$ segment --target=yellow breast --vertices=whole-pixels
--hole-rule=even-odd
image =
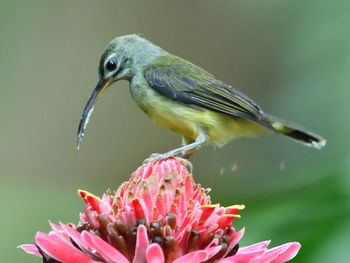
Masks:
[[[250,121],[209,110],[200,110],[192,108],[171,100],[159,94],[148,86],[146,83],[138,83],[139,85],[132,86],[131,92],[134,99],[140,108],[156,123],[172,131],[182,135],[184,137],[189,141],[194,141],[197,137],[200,130],[206,131],[210,143],[220,146],[225,144],[236,137],[245,136],[254,136],[266,132],[266,129],[257,124]]]

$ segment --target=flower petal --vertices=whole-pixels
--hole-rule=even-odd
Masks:
[[[81,236],[85,243],[91,251],[94,251],[104,259],[108,262],[123,263],[129,263],[129,260],[126,258],[117,250],[109,244],[96,235],[90,233],[86,231],[81,232]]]
[[[134,263],[145,262],[146,258],[146,250],[149,245],[149,241],[147,232],[147,228],[143,225],[139,225],[137,231],[137,237],[135,251],[135,256],[133,260]]]
[[[264,241],[248,246],[240,248],[238,252],[241,253],[253,252],[258,250],[262,250],[266,249],[270,242],[270,240],[266,241]]]
[[[84,250],[85,248],[83,244],[84,244],[84,241],[82,239],[81,234],[71,227],[67,225],[63,224],[61,224],[61,227],[64,232],[73,240],[80,249]]]
[[[245,253],[241,254],[237,253],[236,255],[225,258],[225,260],[221,262],[228,262],[241,263],[252,262],[251,260],[263,254],[264,252],[264,250],[255,250],[257,251],[252,251]],[[267,263],[266,261],[264,262],[260,261],[263,263]]]
[[[104,202],[103,199],[100,198],[84,190],[80,190],[79,188],[78,193],[83,199],[85,203],[91,205],[91,206],[93,209],[95,211],[100,214],[101,213],[107,214],[111,213],[111,211],[109,202],[107,203]]]
[[[53,258],[59,261],[67,263],[93,263],[98,262],[93,260],[87,256],[79,250],[72,245],[69,244],[62,240],[56,233],[48,234],[38,232],[36,236],[35,240],[37,244],[44,253]]]
[[[237,244],[243,236],[245,231],[245,228],[242,228],[242,229],[234,234],[231,239],[227,250],[225,254],[224,255],[225,257],[228,253],[232,252],[231,251]]]
[[[41,257],[42,256],[39,251],[37,247],[35,245],[31,244],[23,244],[17,247],[18,248],[23,249],[26,253]]]
[[[270,250],[277,250],[280,252],[277,258],[276,258],[271,262],[276,263],[285,262],[290,260],[296,256],[301,247],[301,244],[297,242],[290,242],[292,243],[287,243],[278,247],[276,247]]]
[[[165,261],[165,260],[162,248],[156,243],[154,243],[149,246],[148,247],[146,251],[146,257],[147,263],[164,263]]]
[[[139,199],[137,198],[136,198],[132,200],[132,204],[136,219],[142,219],[140,218],[146,219],[145,210],[147,209],[143,207]]]
[[[252,262],[272,262],[276,263],[285,262],[293,258],[298,252],[301,246],[299,243],[295,242],[293,243],[287,243],[282,245],[268,250],[254,261]]]
[[[194,251],[184,255],[185,256],[180,257],[174,261],[172,262],[175,263],[188,263],[193,262],[191,263],[197,262],[201,262],[205,261],[208,257],[208,253],[204,250],[197,250],[199,251]]]
[[[212,247],[205,250],[199,250],[193,251],[182,256],[176,259],[173,263],[190,263],[201,262],[206,261],[212,258],[216,254],[220,251],[221,247],[222,246],[214,246],[216,247]]]

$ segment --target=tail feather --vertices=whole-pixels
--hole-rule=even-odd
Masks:
[[[313,133],[296,124],[285,121],[273,116],[267,115],[266,117],[268,121],[276,132],[280,133],[289,137],[308,146],[313,147],[317,149],[319,149],[323,148],[326,144],[326,140],[320,136]]]

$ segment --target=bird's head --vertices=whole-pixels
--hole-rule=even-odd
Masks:
[[[142,71],[145,66],[151,63],[153,59],[165,53],[161,48],[153,44],[147,40],[137,35],[133,34],[134,35],[128,35],[115,38],[106,47],[101,57],[98,70],[99,76],[99,81],[87,102],[83,111],[79,125],[77,136],[77,144],[78,150],[84,135],[84,131],[88,123],[95,104],[100,96],[107,88],[112,83],[122,79],[131,80],[138,71]]]

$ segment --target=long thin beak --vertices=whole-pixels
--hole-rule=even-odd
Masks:
[[[94,109],[94,106],[100,96],[110,84],[112,81],[112,77],[109,78],[100,80],[88,100],[84,108],[79,125],[78,131],[77,134],[77,149],[79,150],[84,134],[84,132],[86,128],[89,121],[89,119]]]

